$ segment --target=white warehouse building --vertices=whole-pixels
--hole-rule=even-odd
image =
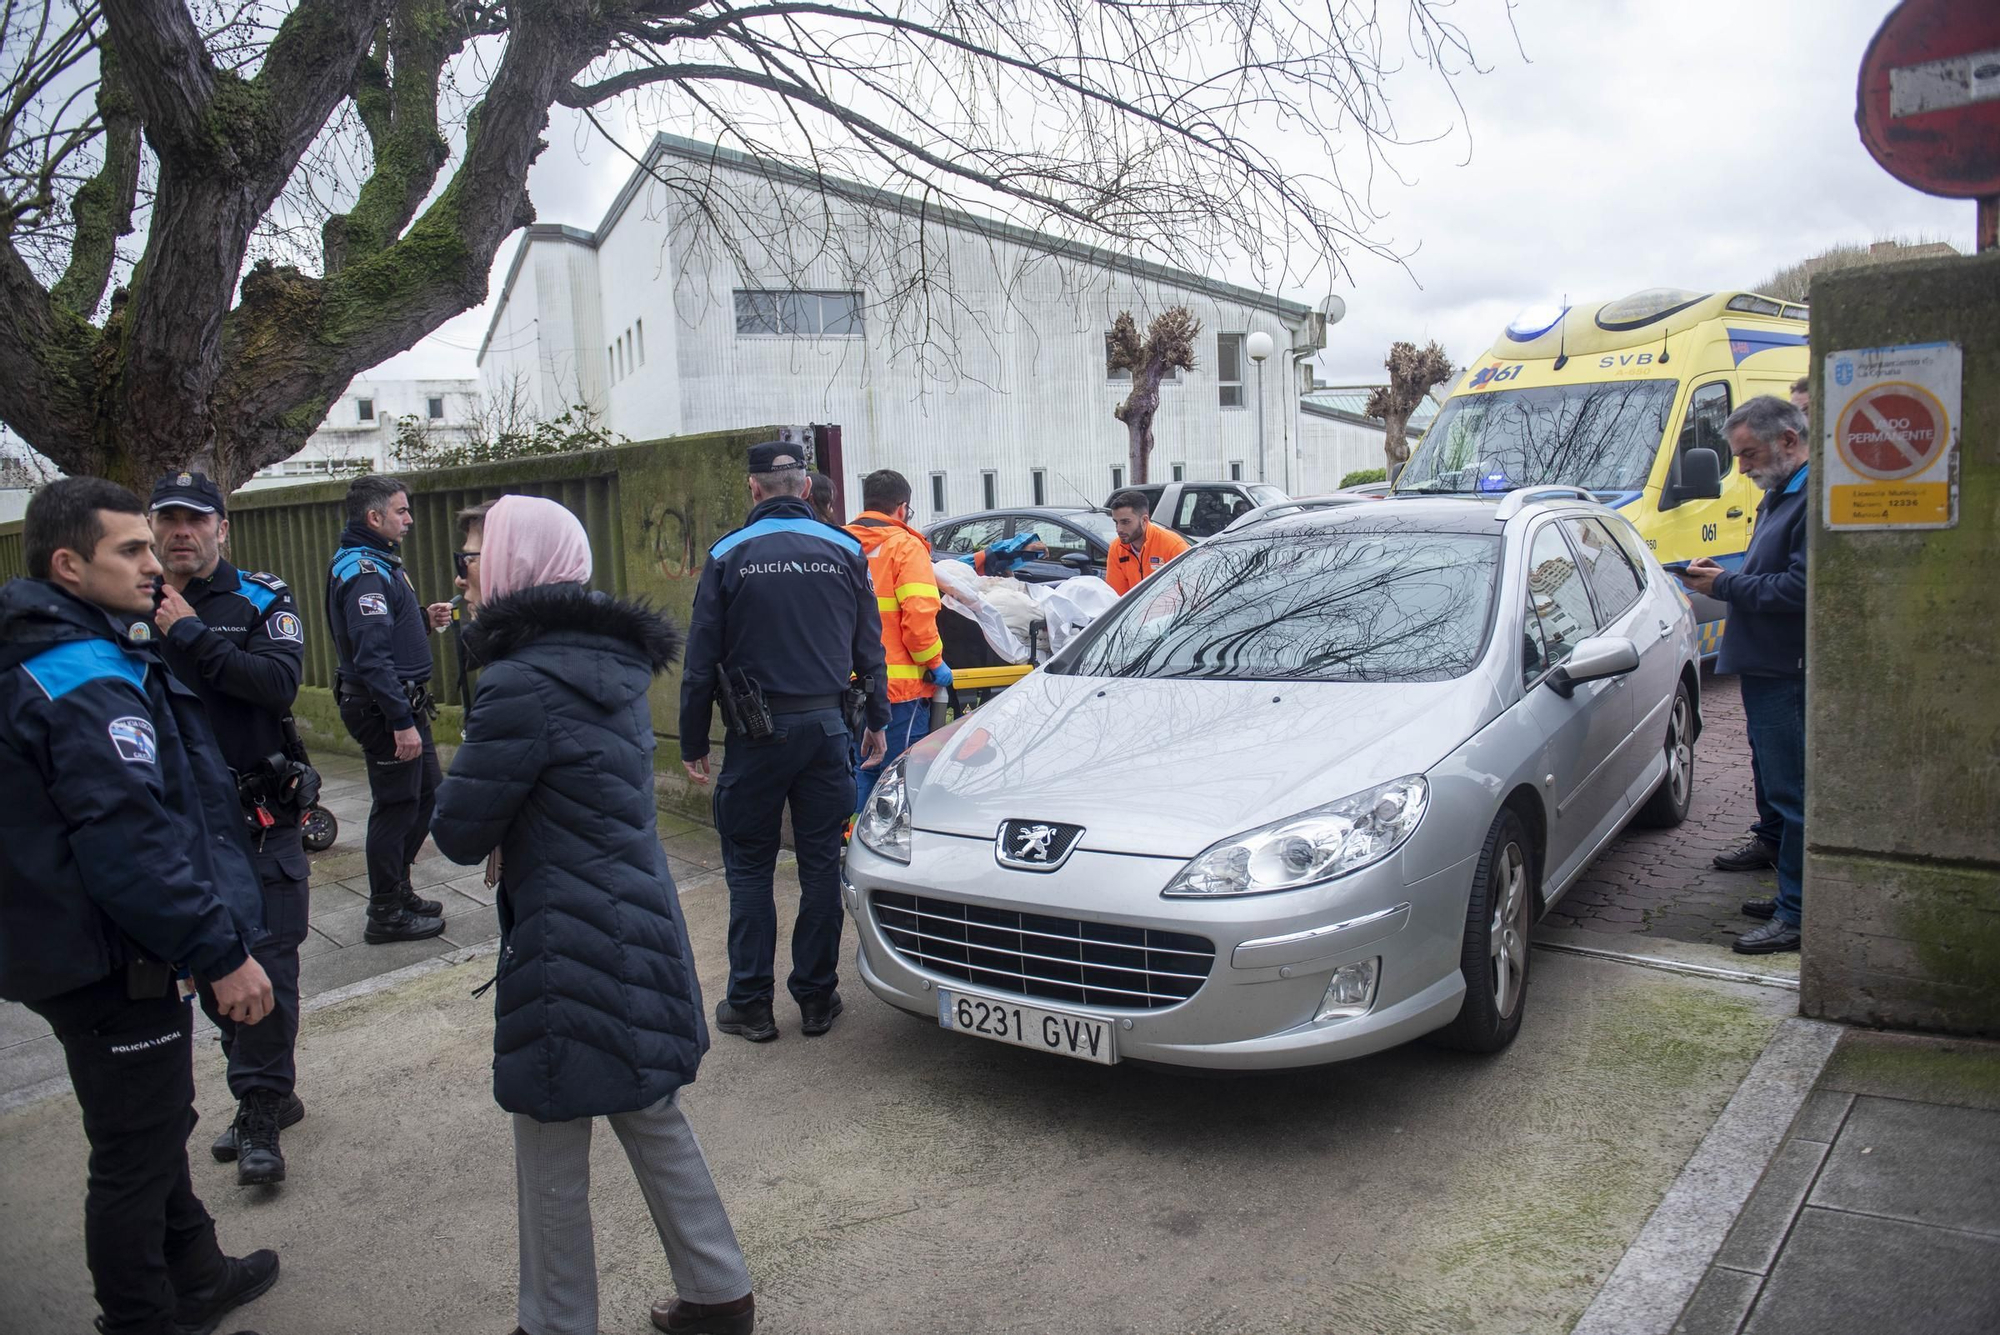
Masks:
[[[850,512],[857,509],[859,477],[891,466],[912,480],[919,521],[998,505],[1099,503],[1126,478],[1127,430],[1112,414],[1129,390],[1129,377],[1107,370],[1106,337],[1120,311],[1141,323],[1174,305],[1186,305],[1200,322],[1195,368],[1162,388],[1151,477],[1260,479],[1299,490],[1300,392],[1312,382],[1308,359],[1324,344],[1325,318],[1306,305],[870,187],[823,178],[712,145],[660,135],[594,232],[551,223],[531,226],[516,250],[479,352],[480,381],[491,398],[521,390],[549,417],[578,402],[598,410],[605,427],[636,440],[764,423],[837,424],[842,431],[840,464]],[[1276,347],[1260,368],[1246,354],[1246,336],[1262,330]],[[916,281],[910,257],[920,255],[927,283]]]

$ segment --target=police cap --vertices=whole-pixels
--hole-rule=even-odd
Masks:
[[[802,469],[805,465],[804,452],[801,447],[782,441],[768,441],[751,446],[748,452],[748,472],[753,475],[764,474],[791,469]]]
[[[156,512],[164,508],[179,507],[206,513],[225,514],[224,497],[219,488],[204,474],[197,472],[181,472],[159,479],[153,488],[149,509]]]

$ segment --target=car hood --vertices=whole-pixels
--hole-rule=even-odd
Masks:
[[[978,711],[912,749],[909,762],[913,823],[927,831],[990,839],[1006,818],[1082,825],[1080,849],[1187,858],[1223,838],[1404,775],[1425,771],[1484,725],[1494,697],[1479,675],[1435,683],[1317,683],[1166,680],[1064,676],[1035,672]]]

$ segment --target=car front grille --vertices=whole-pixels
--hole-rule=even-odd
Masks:
[[[1052,1001],[1133,1010],[1154,1010],[1175,1005],[1193,996],[1208,976],[1214,959],[1214,943],[1195,935],[1019,912],[879,889],[870,895],[874,918],[895,951],[912,965],[968,983]]]

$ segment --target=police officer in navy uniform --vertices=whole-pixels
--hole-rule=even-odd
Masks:
[[[177,971],[211,987],[218,1011],[236,1026],[256,1027],[272,1009],[272,986],[251,950],[261,934],[259,886],[248,856],[236,790],[197,697],[163,667],[152,617],[159,574],[143,505],[129,490],[101,479],[77,477],[46,485],[27,508],[23,535],[28,576],[0,587],[0,997],[23,1002],[50,1024],[63,1049],[91,1153],[84,1204],[86,1256],[107,1335],[213,1329],[225,1313],[267,1290],[278,1278],[278,1257],[268,1250],[232,1259],[219,1250],[213,1221],[192,1189],[185,1145],[195,1123],[191,1009],[178,994]]]
[[[365,753],[372,800],[365,845],[370,897],[363,938],[369,944],[433,938],[445,930],[439,902],[416,896],[410,882],[411,868],[427,835],[441,774],[430,730],[428,682],[433,669],[428,630],[449,621],[449,604],[423,607],[403,567],[398,547],[413,525],[406,484],[392,477],[369,475],[354,479],[346,496],[349,519],[329,569],[326,606],[338,658],[336,694],[342,721]]]
[[[866,560],[854,537],[821,521],[805,498],[808,476],[798,447],[767,441],[749,450],[749,488],[753,506],[746,525],[714,543],[694,597],[684,660],[680,726],[683,763],[695,783],[708,784],[712,710],[720,702],[728,730],[726,759],[712,799],[730,896],[728,993],[715,1009],[718,1029],[759,1043],[778,1037],[772,1006],[777,928],[774,881],[783,809],[790,807],[801,892],[788,984],[807,1036],[826,1034],[843,1005],[836,989],[841,917],[839,874],[843,827],[853,803],[853,764],[843,698],[852,682],[873,683],[866,702],[862,764],[881,763],[889,714],[879,614]]]
[[[273,984],[274,1012],[256,1026],[238,1027],[217,1009],[211,988],[201,987],[202,1006],[216,1024],[227,1055],[229,1089],[238,1102],[237,1116],[211,1147],[218,1162],[236,1161],[239,1185],[280,1183],[287,1173],[278,1133],[305,1115],[295,1090],[294,1050],[299,1018],[299,948],[307,936],[309,867],[302,844],[287,724],[301,680],[305,648],[302,622],[287,583],[270,573],[242,574],[220,554],[229,529],[221,490],[203,474],[183,472],[156,482],[149,502],[155,551],[166,571],[154,623],[161,633],[161,652],[172,674],[201,698],[227,764],[235,772],[262,896],[266,936],[252,951]]]

